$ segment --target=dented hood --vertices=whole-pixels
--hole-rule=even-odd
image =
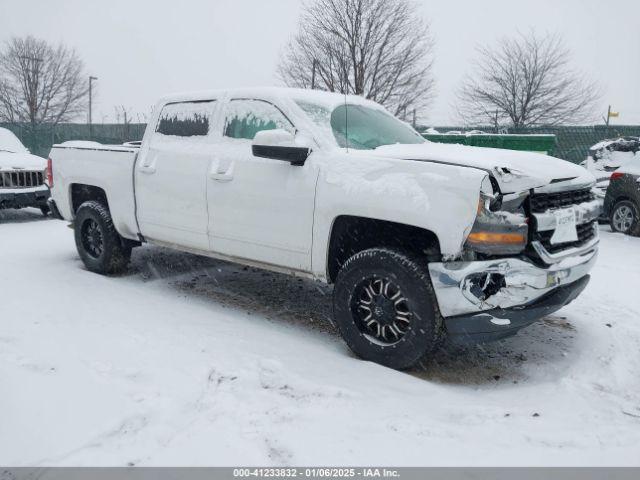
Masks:
[[[375,154],[383,157],[422,161],[430,161],[482,169],[495,177],[503,194],[518,192],[548,185],[552,183],[568,183],[589,186],[595,182],[595,177],[584,168],[573,163],[543,154],[510,150],[428,142],[420,144],[381,146],[374,150]]]

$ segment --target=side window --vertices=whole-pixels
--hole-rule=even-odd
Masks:
[[[197,101],[195,102],[187,102],[171,103],[164,106],[160,114],[158,123],[156,127],[156,132],[163,135],[168,136],[190,137],[197,136],[205,136],[209,134],[210,121],[212,116],[214,101]]]
[[[278,129],[283,129],[295,134],[295,129],[291,123],[279,109],[272,104],[265,101],[239,99],[230,101],[228,106],[224,129],[224,136],[232,138],[253,140],[258,131]]]

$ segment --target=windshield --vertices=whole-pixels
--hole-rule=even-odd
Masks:
[[[0,128],[0,151],[15,153],[24,153],[27,151],[18,138],[10,131],[4,128]]]
[[[338,146],[342,147],[365,150],[372,149],[385,145],[398,144],[413,144],[426,142],[421,136],[407,125],[383,110],[355,104],[340,105],[331,111],[325,107],[307,102],[297,101],[297,103],[313,122],[335,139]]]

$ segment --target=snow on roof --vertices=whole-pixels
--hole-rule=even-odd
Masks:
[[[597,150],[608,147],[610,145],[617,141],[617,139],[608,139],[599,142],[594,145],[590,147],[590,150]]]
[[[346,102],[350,104],[360,104],[370,106],[376,106],[380,109],[380,105],[372,101],[357,95],[345,95],[340,93],[317,90],[283,87],[249,87],[247,88],[208,90],[176,93],[163,96],[159,101],[160,104],[179,101],[193,101],[215,99],[227,95],[234,97],[254,97],[260,99],[266,99],[289,98],[295,101],[305,101],[322,105],[329,108],[333,108]]]

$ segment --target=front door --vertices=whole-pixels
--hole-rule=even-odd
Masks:
[[[303,166],[292,166],[289,162],[253,157],[251,143],[257,131],[280,128],[295,133],[295,128],[283,113],[273,104],[262,100],[246,99],[235,99],[227,103],[222,139],[211,163],[208,179],[210,249],[229,256],[257,261],[303,271],[310,271],[315,189],[318,172],[311,156]]]

